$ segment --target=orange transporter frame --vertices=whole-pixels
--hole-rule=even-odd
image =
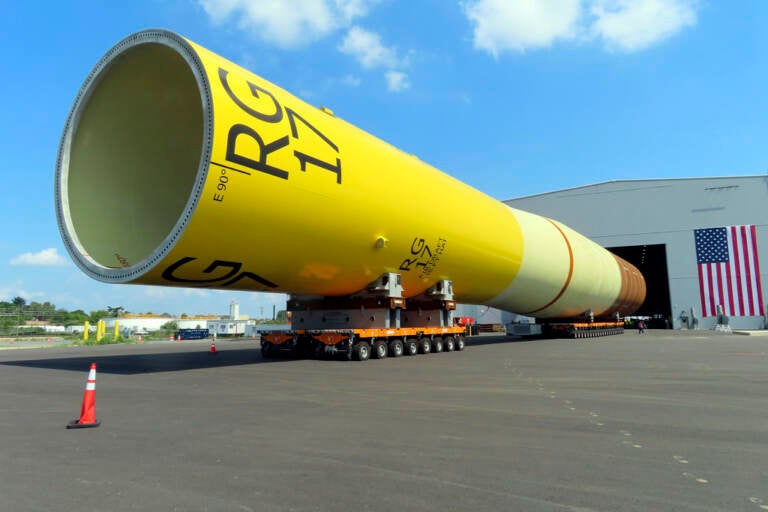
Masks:
[[[341,355],[344,359],[366,360],[372,357],[380,359],[388,356],[395,357],[446,351],[462,351],[466,345],[465,337],[467,329],[461,325],[451,327],[413,327],[386,329],[375,328],[367,329],[319,330],[312,331],[307,330],[261,333],[262,354],[266,357],[272,357],[279,351],[286,351],[295,355],[309,355],[310,351],[317,355]]]
[[[618,320],[614,321],[578,322],[549,323],[544,324],[543,334],[552,337],[571,338],[575,339],[590,338],[621,334],[624,332],[624,322]]]

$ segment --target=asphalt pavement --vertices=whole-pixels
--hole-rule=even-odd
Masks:
[[[216,355],[209,354],[207,341],[87,347],[52,347],[0,351],[0,511],[132,511],[136,510],[237,511],[760,511],[768,508],[768,338],[693,331],[651,331],[596,339],[515,341],[501,336],[472,338],[466,351],[360,362],[324,360],[262,360],[254,340],[218,340]],[[90,363],[97,362],[96,413],[100,428],[67,431],[66,423],[78,417]]]

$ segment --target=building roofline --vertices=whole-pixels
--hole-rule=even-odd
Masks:
[[[731,179],[762,178],[768,178],[768,174],[758,174],[756,175],[722,176],[698,177],[662,178],[638,179],[628,179],[610,180],[591,184],[572,187],[545,192],[510,198],[502,201],[503,202],[513,201],[564,192],[579,190],[603,185],[625,183],[638,183],[683,181],[706,180]]]

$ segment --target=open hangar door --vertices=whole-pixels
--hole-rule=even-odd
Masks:
[[[666,251],[666,244],[656,244],[648,245],[613,247],[606,248],[610,251],[636,266],[645,278],[647,289],[646,299],[634,316],[644,316],[649,317],[649,328],[670,328],[671,306]]]

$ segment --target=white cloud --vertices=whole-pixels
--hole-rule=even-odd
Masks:
[[[9,285],[0,285],[0,300],[11,302],[14,297],[21,297],[28,301],[39,299],[41,299],[46,296],[43,292],[35,291],[30,291],[21,287],[22,283],[20,280]]]
[[[342,80],[342,84],[352,87],[358,87],[360,86],[362,82],[360,78],[356,76],[352,75],[346,75]]]
[[[365,69],[389,68],[390,69],[398,67],[400,63],[395,49],[384,46],[379,35],[356,26],[350,29],[339,47],[340,51],[355,58],[361,65]]]
[[[335,7],[342,16],[346,23],[350,22],[356,18],[366,16],[371,9],[382,0],[334,0]]]
[[[163,299],[171,298],[172,292],[170,288],[155,286],[148,286],[142,287],[145,296],[149,297]]]
[[[36,253],[24,253],[10,260],[10,265],[23,266],[62,266],[67,264],[67,260],[60,255],[58,253],[56,248],[48,248]]]
[[[407,58],[401,58],[395,47],[388,47],[383,44],[380,35],[354,25],[348,32],[339,47],[340,51],[355,58],[364,69],[385,69],[385,76],[388,92],[401,92],[409,88],[410,84],[407,74],[400,69],[407,66]]]
[[[168,287],[154,286],[144,286],[144,295],[154,298],[165,299],[177,299],[185,297],[205,297],[209,296],[209,291],[193,288]]]
[[[183,292],[184,296],[191,297],[206,297],[210,294],[207,291],[199,289],[191,288],[185,288]]]
[[[465,14],[474,26],[474,45],[476,49],[487,51],[495,57],[506,51],[523,52],[527,49],[549,47],[555,40],[575,38],[578,32],[578,22],[581,15],[581,0],[473,0],[462,4]]]
[[[696,24],[696,3],[690,0],[595,0],[591,7],[591,13],[597,18],[592,26],[592,33],[604,39],[608,47],[627,52],[643,50],[678,33],[683,29]]]
[[[394,78],[386,77],[390,91],[401,91],[409,86],[404,73],[398,69],[407,65],[407,60],[399,57],[395,48],[384,45],[379,34],[352,25],[355,20],[366,17],[381,0],[275,0],[197,0],[214,24],[230,23],[240,31],[286,49],[303,47],[332,35],[338,31],[349,28],[338,48],[342,52],[354,58],[364,69],[382,69],[396,73]],[[360,78],[349,76],[342,83],[355,87],[359,86]]]
[[[390,71],[385,74],[387,82],[387,87],[389,91],[394,92],[401,92],[409,88],[410,84],[407,74],[399,71]]]
[[[214,23],[221,24],[231,19],[243,31],[254,35],[268,42],[284,48],[293,48],[303,46],[327,36],[337,30],[349,25],[354,19],[366,16],[371,8],[381,0],[291,0],[290,5],[284,0],[198,0],[200,4]]]
[[[520,52],[548,47],[557,42],[581,42],[592,39],[601,39],[608,48],[626,52],[640,51],[671,37],[687,27],[695,25],[699,0],[467,0],[462,5],[465,14],[473,26],[473,43],[475,48],[487,52],[496,57],[505,52]]]

